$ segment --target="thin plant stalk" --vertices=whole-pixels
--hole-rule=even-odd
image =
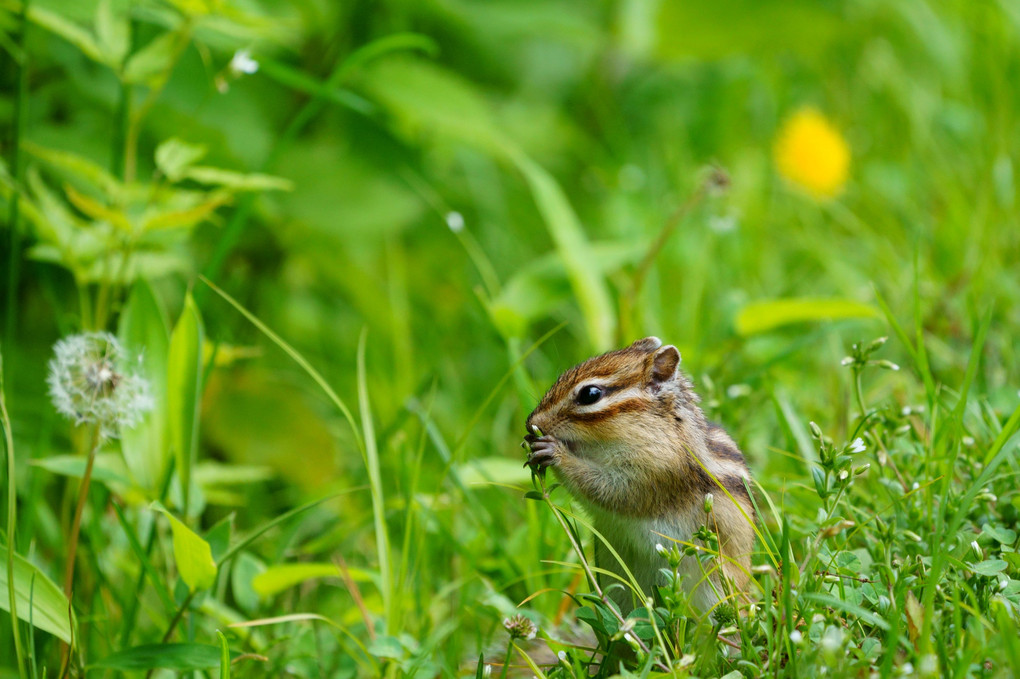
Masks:
[[[7,557],[8,591],[11,620],[19,674],[24,679],[25,675],[24,657],[17,614],[15,572],[14,565],[17,506],[13,438],[10,419],[6,403],[4,385],[2,352],[0,352],[0,423],[3,427],[7,462],[8,499],[7,508]]]
[[[707,190],[707,181],[703,181],[689,197],[671,213],[660,230],[656,238],[646,251],[633,276],[629,288],[621,295],[620,304],[620,323],[618,327],[621,339],[630,336],[635,319],[633,317],[637,300],[652,266],[669,240],[683,221],[705,197]]]
[[[20,194],[22,182],[22,167],[20,144],[27,115],[27,77],[28,73],[27,54],[24,50],[29,0],[23,0],[18,18],[17,45],[20,51],[12,56],[17,64],[16,73],[17,82],[14,101],[9,165],[13,184],[13,191],[9,201],[8,220],[9,241],[7,291],[5,309],[5,336],[6,344],[10,345],[14,332],[17,301],[17,284],[19,275],[21,235],[18,225],[20,213]]]
[[[154,80],[146,97],[137,108],[129,113],[125,141],[123,179],[127,184],[135,181],[137,169],[137,149],[142,123],[166,85],[180,58],[191,41],[192,25],[187,19],[178,31],[177,40],[173,48],[173,54],[167,62],[167,66]]]
[[[514,647],[512,635],[508,641],[506,653],[503,661],[500,679],[506,679],[509,665]]]
[[[576,541],[572,532],[557,508],[551,501],[550,494],[545,484],[544,473],[535,473],[543,500],[549,508],[567,536],[594,591],[616,618],[621,625],[625,623],[625,618],[609,602],[608,596],[603,591],[589,565],[580,544]],[[642,639],[635,635],[631,635],[643,653],[651,655],[651,651]],[[656,661],[656,667],[668,673],[671,669],[660,661]]]
[[[95,456],[101,441],[101,428],[97,423],[93,428],[93,432],[89,449],[85,470],[79,485],[78,496],[70,534],[68,539],[67,560],[65,569],[64,592],[70,602],[72,594],[75,561],[81,526],[81,520],[90,485]]]

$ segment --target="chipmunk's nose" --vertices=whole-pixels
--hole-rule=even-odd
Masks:
[[[543,416],[543,414],[533,411],[528,417],[526,421],[526,427],[529,434],[533,432],[533,427],[537,427],[543,434],[547,433],[549,421],[547,417]]]

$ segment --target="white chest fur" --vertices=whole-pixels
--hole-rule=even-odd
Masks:
[[[660,569],[669,568],[668,561],[656,550],[659,544],[668,549],[675,545],[682,551],[684,546],[674,541],[692,543],[692,533],[698,529],[694,516],[653,519],[629,518],[609,514],[596,508],[589,508],[595,528],[606,539],[626,565],[646,597],[655,595],[657,585],[665,584]],[[711,608],[719,598],[696,557],[692,555],[683,559],[680,570],[685,590],[691,594],[691,603],[702,612]],[[629,583],[627,572],[596,535],[597,566],[619,576]],[[614,591],[613,597],[625,614],[633,609],[630,586],[624,591]],[[620,580],[603,575],[601,582],[603,587]]]

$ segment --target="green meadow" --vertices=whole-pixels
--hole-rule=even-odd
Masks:
[[[1013,0],[722,0],[702,3],[679,0],[0,0],[0,612],[0,678],[125,677],[739,677],[1011,677],[1020,672],[1020,209],[1020,5]],[[652,334],[678,347],[708,417],[730,431],[752,468],[756,544],[749,589],[707,612],[688,607],[682,584],[669,585],[625,617],[593,581],[595,534],[579,501],[524,468],[524,419],[561,372],[584,359]],[[672,573],[685,558],[720,567],[710,515],[692,543],[665,545],[662,568]]]

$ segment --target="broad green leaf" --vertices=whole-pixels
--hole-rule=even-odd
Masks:
[[[149,644],[126,649],[115,653],[91,665],[89,669],[101,669],[125,671],[154,669],[158,668],[179,671],[193,671],[217,668],[221,665],[221,646],[195,643],[170,643],[166,644]]]
[[[119,338],[131,353],[141,356],[140,372],[149,382],[154,407],[135,428],[123,430],[121,437],[121,446],[126,464],[137,484],[146,491],[155,492],[158,488],[169,459],[169,447],[167,439],[168,415],[167,389],[168,375],[169,332],[163,311],[149,283],[143,280],[135,284],[120,318],[118,332]]]
[[[191,591],[195,591],[210,588],[215,582],[217,571],[217,565],[213,559],[210,544],[158,503],[153,503],[153,508],[162,513],[170,520],[173,537],[173,545],[175,560],[179,574]]]
[[[341,578],[341,571],[337,565],[330,563],[311,563],[284,564],[270,567],[252,579],[251,584],[254,591],[263,597],[270,597],[308,580],[328,577]],[[351,579],[357,582],[370,582],[374,580],[373,575],[367,571],[356,569],[347,569]]]
[[[880,314],[873,306],[845,299],[788,298],[747,303],[738,313],[735,322],[737,333],[747,336],[766,332],[782,326],[798,323],[856,318],[861,319],[879,318]]]
[[[68,248],[72,241],[76,227],[76,218],[70,211],[66,205],[46,183],[42,178],[37,167],[33,166],[28,169],[26,176],[28,186],[38,206],[38,214],[30,219],[36,226],[36,236],[41,240],[63,249]]]
[[[138,252],[131,256],[127,265],[123,266],[121,251],[114,249],[108,249],[78,270],[79,282],[111,282],[115,280],[118,284],[128,284],[142,277],[154,280],[168,274],[188,271],[191,264],[189,259],[180,251],[154,251]]]
[[[92,480],[107,483],[119,483],[127,486],[131,486],[131,480],[125,474],[124,464],[119,455],[112,453],[99,453],[95,458],[92,473]],[[86,457],[79,455],[57,455],[31,460],[30,464],[55,474],[77,478],[81,478],[84,474],[87,463]]]
[[[513,485],[530,485],[531,471],[523,466],[525,455],[522,450],[522,454],[518,458],[502,457],[494,457],[475,459],[460,465],[455,465],[462,482],[469,485],[487,484],[491,483]]]
[[[77,208],[91,219],[108,223],[125,233],[129,233],[133,231],[132,225],[124,212],[104,205],[98,201],[78,191],[68,184],[65,184],[64,189],[69,201]]]
[[[1011,545],[1016,542],[1017,534],[1015,530],[1003,527],[994,526],[986,523],[982,527],[983,532],[1002,544]]]
[[[204,340],[204,329],[199,311],[190,294],[186,298],[182,313],[171,335],[169,350],[167,386],[167,401],[169,428],[169,442],[176,458],[176,469],[184,496],[184,508],[187,513],[192,473],[197,454],[198,429],[202,383],[202,348]]]
[[[434,64],[421,60],[399,56],[376,61],[365,68],[360,81],[364,90],[388,108],[412,132],[419,129],[435,132],[491,152],[503,147],[506,140],[493,119],[487,103],[470,82]]]
[[[112,199],[123,193],[123,186],[120,181],[100,166],[85,157],[69,152],[49,148],[27,141],[22,141],[21,148],[53,168],[62,171],[68,176],[84,182],[97,189],[104,195]]]
[[[144,47],[130,56],[124,66],[122,77],[126,83],[139,84],[150,83],[167,70],[172,67],[178,51],[178,43],[180,36],[172,32],[166,32],[156,37]]]
[[[67,599],[59,587],[36,566],[16,553],[14,559],[15,595],[18,618],[27,622],[31,619],[34,626],[70,643],[72,638],[71,625],[69,618],[69,605]],[[0,609],[10,612],[8,592],[8,549],[6,545],[0,545],[0,590],[3,594],[0,598]]]
[[[187,229],[194,226],[210,217],[218,207],[231,202],[231,196],[225,192],[211,193],[209,199],[195,206],[186,209],[157,212],[146,217],[141,226],[142,232],[148,232],[172,229]]]
[[[993,576],[1003,571],[1007,568],[1007,562],[1001,559],[986,560],[969,566],[976,574],[987,576]]]
[[[246,550],[236,556],[231,574],[231,588],[233,596],[239,608],[248,614],[252,614],[258,608],[259,596],[253,586],[254,579],[266,570],[266,565]]]
[[[99,48],[101,49],[106,63],[113,65],[121,64],[130,47],[128,18],[126,13],[119,15],[114,11],[112,0],[100,0],[97,8],[95,20],[95,30]]]
[[[178,138],[174,137],[160,143],[155,152],[155,161],[158,168],[171,182],[176,182],[183,178],[184,171],[206,155],[207,149],[205,145],[191,144]]]
[[[91,59],[100,63],[108,63],[102,50],[90,32],[65,18],[56,12],[40,7],[34,2],[28,9],[27,15],[29,20],[41,27],[59,36],[75,46]]]
[[[197,464],[193,474],[195,481],[202,485],[238,485],[256,483],[272,479],[276,476],[274,470],[268,466],[247,465],[239,464],[225,464],[214,461],[203,461]]]
[[[247,174],[206,166],[193,166],[183,169],[182,176],[202,184],[222,186],[239,191],[263,191],[278,190],[289,191],[293,189],[293,184],[290,180],[269,175],[255,173]]]

